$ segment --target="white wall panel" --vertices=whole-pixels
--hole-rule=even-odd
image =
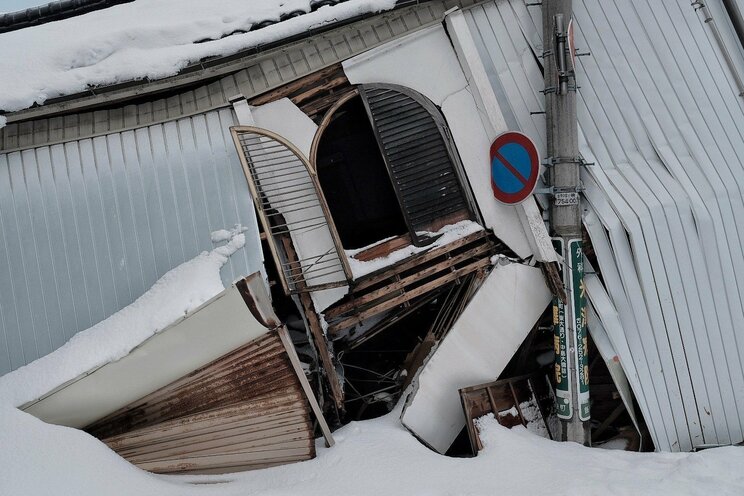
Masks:
[[[401,418],[403,424],[430,447],[440,453],[445,453],[466,424],[459,395],[459,389],[487,382],[499,376],[550,303],[551,296],[540,269],[506,261],[506,265],[497,264],[492,270],[448,333],[432,352],[413,380],[413,391],[407,399]]]

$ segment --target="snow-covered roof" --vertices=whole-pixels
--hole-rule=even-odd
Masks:
[[[118,4],[130,2],[135,0],[58,0],[45,4],[37,5],[21,10],[12,12],[1,10],[0,15],[0,33],[16,30],[72,17],[96,10],[110,7]]]
[[[328,1],[308,0],[153,0],[137,0],[58,21],[0,34],[3,56],[0,61],[0,110],[7,112],[18,111],[53,98],[78,93],[91,88],[138,80],[154,80],[174,75],[186,67],[208,58],[230,55],[243,50],[267,44],[356,17],[391,9],[397,4],[396,0],[345,0],[331,6]]]

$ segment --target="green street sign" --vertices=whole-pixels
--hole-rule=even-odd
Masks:
[[[589,370],[588,353],[588,337],[586,325],[586,299],[584,283],[584,267],[582,243],[581,239],[570,239],[568,243],[568,258],[570,262],[571,274],[569,278],[573,324],[575,335],[575,359],[578,397],[579,419],[586,422],[590,419]]]

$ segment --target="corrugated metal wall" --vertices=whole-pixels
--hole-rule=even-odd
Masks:
[[[209,232],[239,223],[246,227],[247,247],[232,256],[222,273],[225,284],[263,268],[255,216],[248,189],[228,128],[236,122],[231,108],[137,129],[0,155],[0,374],[6,373],[56,349],[74,335],[130,304],[166,272],[203,251],[213,249]]]
[[[744,428],[744,302],[744,201],[744,101],[738,95],[728,67],[706,24],[688,1],[625,0],[605,1],[575,0],[576,47],[592,56],[579,58],[577,74],[581,154],[596,165],[585,168],[583,176],[592,223],[588,225],[612,305],[606,316],[617,310],[626,342],[620,359],[633,365],[625,369],[658,449],[677,451],[704,444],[723,444],[742,441]],[[540,8],[526,8],[522,0],[502,0],[471,9],[466,17],[509,121],[544,143],[543,118],[528,114],[543,108],[542,79],[535,54],[542,54]],[[719,1],[707,2],[738,66],[743,55]]]
[[[271,331],[185,376],[85,428],[124,458],[142,469],[158,473],[222,473],[263,468],[311,459],[315,456],[314,430],[308,400],[282,341],[276,331]]]

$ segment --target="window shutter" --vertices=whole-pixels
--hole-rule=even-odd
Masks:
[[[255,205],[286,292],[290,294],[342,286],[346,285],[351,278],[347,260],[321,192],[315,172],[311,169],[307,160],[299,150],[281,136],[267,130],[245,126],[235,126],[231,131]],[[288,253],[287,246],[281,242],[289,237],[292,241],[292,253]]]
[[[415,244],[421,246],[434,240],[427,233],[438,230],[445,225],[473,217],[458,174],[459,164],[450,140],[446,125],[440,112],[428,99],[407,88],[384,85],[361,85],[360,92],[371,121],[401,207]]]

